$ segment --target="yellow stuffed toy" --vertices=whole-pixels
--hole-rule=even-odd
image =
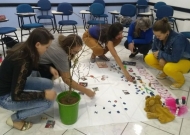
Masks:
[[[147,96],[146,98],[145,107],[144,109],[147,113],[147,118],[150,119],[158,119],[162,124],[173,121],[175,118],[175,116],[170,112],[168,108],[162,106],[162,104],[161,97],[158,95],[154,96],[151,96],[153,97]]]

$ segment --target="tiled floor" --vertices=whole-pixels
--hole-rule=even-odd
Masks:
[[[190,122],[190,118],[186,118],[180,119],[178,118],[174,120],[174,121],[167,124],[161,124],[157,121],[159,120],[141,121],[133,123],[124,123],[105,125],[101,126],[89,127],[79,128],[75,129],[63,130],[56,131],[52,129],[48,129],[44,128],[44,126],[46,122],[46,120],[41,120],[41,117],[45,116],[49,119],[53,119],[54,115],[53,109],[51,109],[45,113],[41,116],[37,116],[32,118],[29,118],[34,124],[32,128],[31,129],[26,131],[22,131],[22,132],[10,127],[10,126],[6,125],[5,120],[13,113],[10,111],[5,110],[1,108],[0,109],[0,135],[34,135],[189,135],[190,133],[190,127],[189,129]],[[189,93],[190,83],[189,85],[190,79],[190,74],[186,74],[185,76],[186,78],[186,82],[184,86],[179,90],[173,90],[172,93],[174,93],[177,97],[186,96],[187,98],[187,104],[189,108],[190,106],[190,100],[188,100],[190,96]],[[117,51],[122,60],[126,60],[128,59],[129,51],[127,51],[123,46],[123,42],[125,41],[125,37],[119,46],[115,47]],[[141,55],[137,55],[135,59],[136,60],[144,65],[149,71],[155,75],[159,72],[155,70],[150,68],[143,62],[142,57]],[[163,80],[162,83],[167,87],[171,84],[171,80]],[[81,60],[85,59],[89,59],[90,55],[90,50],[89,52],[85,52],[85,56],[82,57]],[[85,30],[81,29],[79,31],[79,35],[82,35],[84,31]],[[113,59],[110,53],[106,54],[106,55],[112,59]],[[20,35],[20,32],[17,33]]]

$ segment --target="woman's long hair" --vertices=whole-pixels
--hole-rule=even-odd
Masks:
[[[19,43],[16,45],[11,49],[7,51],[7,57],[12,58],[12,60],[20,60],[24,59],[29,58],[32,60],[32,63],[34,67],[37,67],[40,55],[39,54],[36,47],[36,43],[38,42],[42,45],[46,45],[47,44],[52,40],[55,38],[53,36],[47,29],[43,28],[35,28],[30,34],[28,38],[25,42],[21,43]]]
[[[121,24],[118,22],[117,22],[113,24],[103,24],[99,25],[99,29],[100,27],[99,32],[100,33],[99,36],[100,34],[99,41],[102,43],[107,43],[109,39],[110,40],[114,40],[117,35],[118,35],[120,31],[123,31],[123,27],[122,24]]]
[[[151,26],[151,20],[147,17],[143,17],[139,19],[137,19],[135,23],[136,23],[135,27],[134,36],[135,38],[140,37],[140,33],[141,29],[149,29]]]
[[[61,35],[59,35],[58,40],[60,45],[63,49],[71,58],[72,59],[73,59],[75,55],[74,54],[70,54],[71,49],[72,49],[77,46],[83,46],[83,43],[81,37],[76,34],[71,34],[67,36]]]

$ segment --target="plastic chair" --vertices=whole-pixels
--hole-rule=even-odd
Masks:
[[[58,13],[59,12],[63,12],[63,14],[61,14],[62,18],[62,20],[58,22],[59,26],[59,29],[57,30],[59,34],[59,31],[64,32],[62,31],[67,31],[67,33],[72,33],[68,30],[63,30],[63,26],[71,25],[73,29],[72,28],[73,32],[73,33],[77,33],[77,26],[76,28],[77,22],[75,20],[71,20],[70,21],[69,16],[73,14],[73,8],[71,4],[69,3],[63,2],[65,3],[60,3],[57,8]],[[64,16],[67,16],[67,19],[65,20],[64,21]]]
[[[51,4],[49,0],[39,0],[37,4],[38,7],[40,7],[39,11],[40,10],[42,15],[37,16],[38,20],[38,24],[39,23],[41,19],[47,19],[45,20],[49,19],[48,20],[50,19],[51,20],[51,24],[54,31],[53,17],[53,16],[48,14],[48,11],[52,10],[51,9]],[[52,30],[51,28],[50,32]]]
[[[108,18],[107,20],[108,15],[104,13],[103,14],[99,16],[95,16],[95,17],[99,17],[104,18],[104,20],[107,24],[108,22]],[[104,0],[94,0],[93,4],[94,3],[99,3],[103,5],[104,10],[105,12],[105,4]]]
[[[173,29],[174,29],[174,24],[178,33],[178,29],[176,21],[174,18],[170,18],[173,16],[173,12],[174,12],[172,7],[167,5],[165,5],[160,7],[159,7],[156,12],[156,17],[158,17],[154,20],[158,20],[164,18],[162,17],[167,17],[169,21],[170,22]]]
[[[121,7],[120,14],[123,16],[130,17],[134,17],[136,14],[136,7],[134,5],[130,4],[125,4]],[[131,24],[127,24],[123,25],[124,27],[128,28],[130,25]]]
[[[31,32],[29,31],[33,28],[43,27],[43,25],[39,23],[36,22],[36,19],[34,11],[32,8],[29,4],[21,4],[17,6],[17,13],[19,26],[21,29],[21,42],[23,41],[22,39],[24,35],[27,35]],[[23,34],[23,30],[28,30],[29,32],[29,33]],[[31,19],[33,16],[34,20],[34,24]],[[26,18],[29,22],[30,23],[24,23],[26,22]]]
[[[0,27],[0,34],[1,38],[0,39],[3,50],[3,54],[5,58],[5,50],[4,45],[6,44],[13,43],[17,42],[15,43],[19,42],[19,41],[18,37],[16,33],[17,29],[13,27]],[[16,37],[16,39],[9,41],[5,40],[8,38],[6,37]],[[9,35],[12,33],[14,33],[14,35]]]
[[[155,9],[153,9],[156,14],[156,10],[160,7],[166,5],[168,5],[164,2],[157,2],[156,4],[155,2],[154,8]]]
[[[92,25],[104,24],[107,22],[100,20],[100,15],[104,14],[104,9],[102,4],[98,3],[93,3],[90,7],[90,11],[92,16],[94,16],[90,19],[92,20],[87,21],[88,27],[89,29],[90,25],[94,26]]]
[[[144,9],[144,13],[147,7],[148,7],[148,3],[147,0],[138,0],[137,3],[136,7],[137,9],[137,15],[141,9]]]

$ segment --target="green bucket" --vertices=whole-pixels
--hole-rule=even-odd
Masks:
[[[66,105],[59,102],[61,98],[67,95],[68,93],[68,91],[64,91],[66,92],[63,92],[59,94],[58,95],[56,100],[58,103],[59,107],[59,111],[61,122],[66,125],[71,125],[75,123],[77,121],[78,117],[78,110],[80,98],[80,95],[77,93],[73,91],[71,94],[71,96],[76,97],[79,99],[77,102],[71,105]]]

